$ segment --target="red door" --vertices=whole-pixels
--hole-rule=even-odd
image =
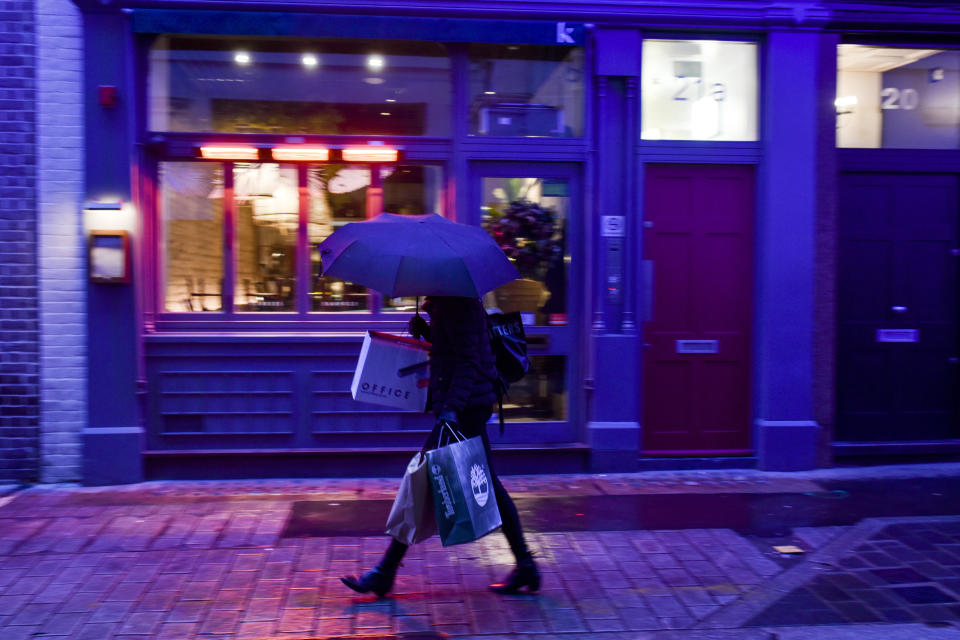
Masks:
[[[644,258],[653,264],[652,319],[644,324],[642,449],[645,455],[744,455],[750,453],[750,338],[752,307],[754,175],[752,166],[648,165],[646,175],[644,221]]]

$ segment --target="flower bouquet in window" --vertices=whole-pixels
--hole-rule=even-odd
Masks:
[[[551,296],[542,283],[551,268],[561,263],[563,257],[562,225],[553,209],[525,199],[513,199],[504,208],[487,207],[484,226],[519,271],[523,278],[496,289],[495,295],[497,306],[505,312],[514,311],[532,312],[542,307]]]

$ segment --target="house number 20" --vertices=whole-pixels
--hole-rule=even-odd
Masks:
[[[887,109],[894,110],[900,109],[907,110],[912,110],[917,108],[919,104],[919,96],[917,91],[910,88],[901,90],[893,87],[883,88],[881,93],[882,101],[882,109],[887,110]]]

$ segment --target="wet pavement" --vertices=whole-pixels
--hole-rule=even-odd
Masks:
[[[119,487],[37,486],[0,500],[0,639],[75,638],[79,640],[327,638],[594,638],[758,640],[816,638],[960,638],[960,465],[919,465],[908,467],[773,474],[750,471],[656,472],[634,474],[508,477],[503,480],[516,499],[545,580],[540,595],[504,597],[487,592],[486,585],[508,573],[513,558],[498,532],[474,543],[443,549],[436,538],[410,549],[392,597],[380,600],[346,591],[337,577],[374,565],[387,542],[380,533],[396,479],[271,481],[155,482]],[[791,544],[802,553],[778,553],[773,546]]]

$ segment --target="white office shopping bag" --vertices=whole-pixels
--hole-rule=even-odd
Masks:
[[[369,330],[364,340],[351,386],[352,396],[355,400],[422,412],[425,408],[429,375],[428,365],[430,344],[412,339]]]

